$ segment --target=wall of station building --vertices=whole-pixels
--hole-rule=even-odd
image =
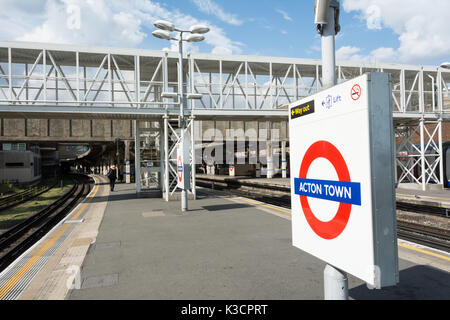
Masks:
[[[113,141],[117,138],[122,139],[127,139],[134,138],[134,120],[111,120],[43,119],[5,119],[0,120],[0,141],[27,141],[31,140],[48,141],[75,142],[104,141]],[[237,134],[236,138],[240,138],[248,134],[252,136],[256,133],[258,139],[264,139],[271,136],[266,133],[276,131],[280,141],[288,139],[288,128],[287,121],[270,121],[242,120],[238,121],[232,120],[201,120],[195,121],[195,141],[208,141],[212,139],[223,137],[224,140],[227,136],[228,132],[233,132]],[[216,132],[211,132],[212,128]]]
[[[242,120],[238,121],[234,120],[204,120],[195,122],[195,141],[201,141],[226,140],[234,138],[234,140],[251,140],[255,138],[261,140],[271,139],[274,140],[285,141],[289,139],[288,125],[288,121],[270,121]]]
[[[0,141],[51,141],[70,142],[113,141],[117,138],[122,139],[134,139],[134,120],[109,120],[97,119],[93,120],[69,119],[6,119],[0,119]],[[236,134],[235,139],[245,138],[245,140],[249,140],[249,135],[256,133],[258,139],[274,139],[267,133],[276,130],[280,141],[288,141],[289,137],[288,126],[288,121],[242,120],[197,120],[195,123],[195,141],[210,141],[222,138],[227,141],[228,135],[227,131]],[[442,138],[443,142],[450,141],[450,122],[442,122]],[[413,143],[420,144],[420,136],[416,135],[413,139]],[[427,128],[430,133],[434,130],[434,126],[426,124]]]
[[[22,143],[15,143],[9,144],[5,143],[0,146],[0,183],[31,183],[40,179],[42,175],[41,164],[41,157],[39,147]]]
[[[444,122],[443,120],[442,125],[442,141],[445,142],[450,141],[450,122]],[[421,143],[420,139],[420,135],[418,131],[414,136],[412,140],[413,144],[419,144]],[[425,126],[430,134],[432,134],[434,130],[436,125],[434,124],[425,124]],[[436,134],[433,139],[433,141],[437,142],[438,140],[438,135]],[[426,134],[425,139],[425,143],[427,143],[427,136]],[[397,144],[401,141],[397,139]]]
[[[98,119],[92,120],[70,119],[5,119],[0,119],[0,141],[52,141],[75,142],[104,141],[114,141],[115,138],[126,139],[132,138],[134,130],[132,120],[108,120]]]
[[[450,122],[443,122],[442,125],[442,138],[443,142],[450,141]],[[432,127],[430,126],[426,126],[428,127],[428,131],[432,130]]]

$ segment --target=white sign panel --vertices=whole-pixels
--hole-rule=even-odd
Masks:
[[[293,245],[321,259],[334,266],[359,278],[376,287],[395,285],[398,281],[398,264],[396,234],[393,159],[393,150],[390,75],[383,73],[368,73],[291,104],[289,110],[292,221]]]
[[[189,155],[190,151],[189,145],[187,141],[185,141],[184,148],[181,147],[181,143],[177,145],[177,186],[182,189],[187,190],[190,188],[190,165],[189,161],[190,159]]]

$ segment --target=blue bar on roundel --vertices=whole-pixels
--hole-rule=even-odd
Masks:
[[[361,206],[361,188],[360,183],[356,182],[333,181],[329,180],[308,179],[298,178],[294,178],[294,194],[327,200],[357,205]]]

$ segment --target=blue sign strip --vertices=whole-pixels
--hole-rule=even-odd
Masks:
[[[360,183],[352,182],[310,179],[294,178],[295,194],[327,200],[357,205],[361,206],[361,188]]]

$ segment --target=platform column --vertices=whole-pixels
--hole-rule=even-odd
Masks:
[[[196,169],[195,148],[195,118],[196,117],[192,116],[190,117],[191,121],[191,191],[193,195],[193,199],[196,200]],[[191,99],[191,106],[193,102]]]
[[[420,149],[421,155],[420,153],[421,169],[421,180],[422,190],[426,190],[426,176],[425,159],[424,130],[424,120],[423,117],[420,121]]]
[[[440,160],[439,161],[439,174],[440,172],[439,179],[439,184],[441,184],[443,189],[444,189],[444,170],[443,163],[444,159],[442,141],[443,143],[442,136],[442,114],[440,119],[438,119],[438,140],[439,156]],[[450,177],[447,178],[450,179]]]
[[[141,190],[141,172],[140,167],[141,163],[140,158],[140,137],[139,122],[138,120],[134,120],[134,124],[135,142],[135,179],[136,191],[138,194]]]
[[[168,117],[166,114],[164,117],[163,115],[164,123],[164,189],[165,201],[169,201],[169,195],[170,191],[169,188],[169,171],[170,167],[169,158],[169,138]]]
[[[272,143],[271,141],[267,141],[266,155],[267,163],[267,178],[271,179],[272,178],[273,178],[273,166],[272,147]]]
[[[211,175],[215,175],[215,167],[214,163],[212,164],[207,166],[207,174]]]
[[[287,178],[287,168],[286,151],[286,141],[283,141],[281,142],[282,146],[282,178]]]
[[[255,166],[256,176],[257,178],[261,177],[261,165],[258,161],[258,164],[257,162]]]
[[[164,125],[164,121],[158,121],[160,130],[159,135],[159,148],[160,160],[159,185],[162,192],[162,197],[165,198],[165,166],[166,168],[165,159],[165,155],[164,151],[165,147],[165,139],[164,134],[165,130]]]
[[[130,154],[130,141],[126,140],[125,141],[125,164],[125,181],[127,184],[131,183],[131,177]]]

